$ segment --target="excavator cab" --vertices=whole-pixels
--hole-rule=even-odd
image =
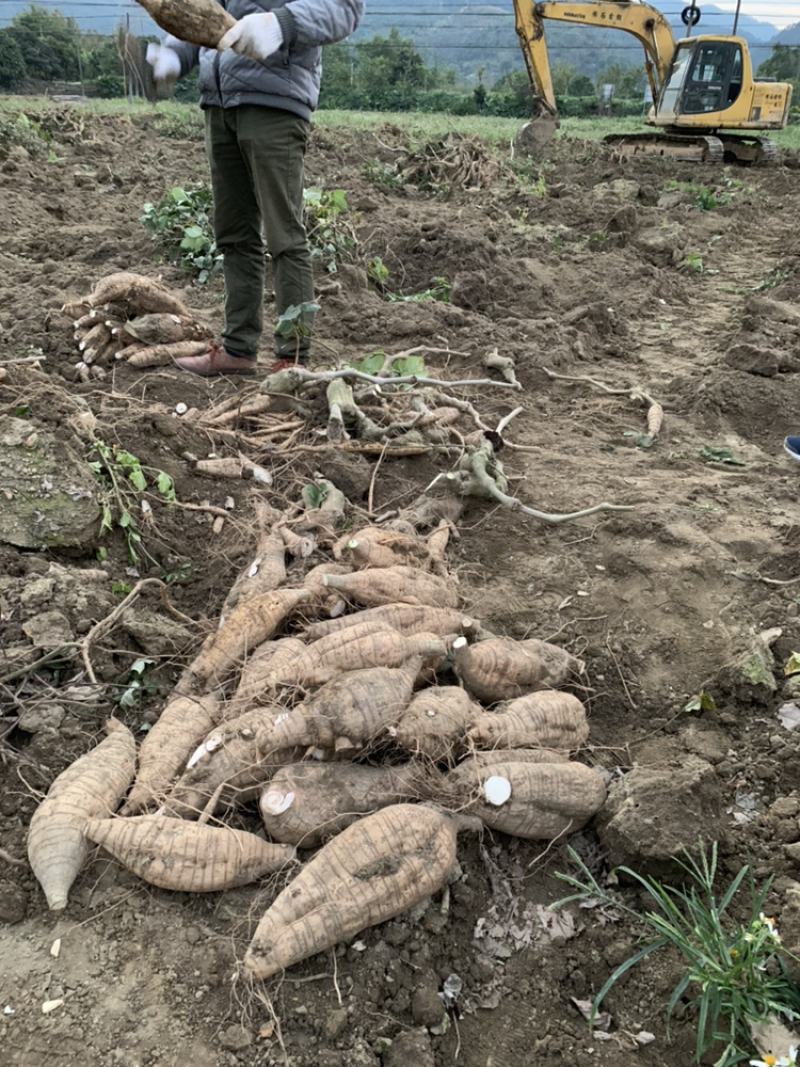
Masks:
[[[678,43],[659,101],[658,110],[660,117],[670,116],[670,121],[675,122],[680,115],[705,115],[724,111],[736,102],[742,90],[743,53],[740,45],[733,41],[696,38]]]
[[[738,130],[779,129],[785,127],[792,87],[769,79],[755,79],[746,43],[743,38],[700,36],[683,40],[677,43],[654,108],[648,117],[648,124],[662,127],[715,131],[722,129]]]

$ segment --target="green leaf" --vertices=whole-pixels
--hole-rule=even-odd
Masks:
[[[30,413],[30,405],[26,404],[19,404],[15,409],[15,417],[20,418],[24,417]]]
[[[175,499],[174,484],[173,480],[165,471],[158,471],[157,482],[158,491],[163,495],[171,499]]]
[[[689,712],[695,711],[712,712],[716,711],[716,706],[713,698],[707,691],[701,691],[701,693],[691,699],[684,707],[684,711]]]
[[[715,447],[704,445],[700,450],[700,456],[708,462],[718,462],[730,465],[740,466],[744,466],[745,463],[734,458],[732,450],[726,447]]]
[[[130,687],[126,689],[120,697],[118,702],[120,707],[129,708],[135,707],[139,701],[139,682],[134,682]]]
[[[303,501],[306,507],[313,509],[321,506],[327,494],[327,489],[323,486],[318,486],[314,484],[310,484],[303,487],[302,494]]]
[[[386,354],[381,350],[377,350],[358,363],[352,362],[346,365],[363,374],[376,375],[383,365]]]
[[[654,444],[658,437],[651,437],[650,435],[636,431],[623,431],[623,436],[633,438],[633,442],[637,448],[649,448]]]
[[[148,666],[153,664],[156,660],[150,659],[142,658],[135,661],[130,668],[131,673],[141,675],[145,672]]]
[[[594,1019],[603,1000],[606,995],[620,977],[633,967],[637,963],[648,956],[653,952],[669,943],[669,938],[661,937],[639,951],[618,967],[606,981],[593,1002],[590,1019],[590,1026],[594,1024]]]
[[[401,360],[396,360],[392,365],[392,370],[393,376],[403,377],[412,376],[417,376],[422,377],[427,376],[427,370],[423,357],[411,356]]]
[[[146,489],[147,485],[145,476],[140,467],[136,466],[129,472],[129,479],[137,490],[142,491]]]
[[[800,672],[800,653],[793,652],[784,666],[784,675],[789,676]]]
[[[330,198],[330,206],[337,214],[343,211],[346,211],[348,207],[344,191],[341,189],[336,189],[329,194]]]

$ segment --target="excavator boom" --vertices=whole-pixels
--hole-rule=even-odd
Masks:
[[[551,114],[556,115],[556,104],[545,40],[544,21],[548,19],[623,31],[632,35],[642,44],[645,54],[645,67],[653,99],[657,99],[666,77],[675,48],[675,42],[670,25],[660,12],[644,3],[607,0],[576,0],[566,3],[556,0],[544,0],[540,3],[532,3],[528,0],[514,0],[516,27],[531,83],[541,108]]]

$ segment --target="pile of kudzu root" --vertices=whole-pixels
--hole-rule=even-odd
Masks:
[[[458,588],[444,561],[449,538],[457,532],[441,506],[424,498],[385,525],[355,526],[339,537],[348,510],[342,494],[329,482],[314,500],[281,515],[262,505],[260,544],[228,594],[218,625],[191,662],[137,753],[132,733],[113,719],[106,739],[57,778],[29,826],[29,858],[52,909],[64,909],[72,883],[93,844],[100,845],[145,881],[166,889],[205,893],[251,882],[290,864],[298,868],[260,922],[242,966],[249,977],[262,980],[377,923],[396,916],[443,887],[455,864],[457,829],[486,827],[528,839],[548,840],[580,828],[605,802],[605,783],[592,769],[570,758],[589,736],[581,699],[560,688],[579,681],[584,665],[567,651],[548,642],[493,636],[461,609]],[[265,835],[232,827],[240,809],[258,804]]]
[[[123,361],[138,369],[171,364],[175,359],[200,355],[206,350],[212,334],[208,326],[197,321],[183,302],[157,281],[137,274],[122,272],[103,277],[88,295],[64,304],[60,311],[73,321],[74,336],[81,357],[76,367],[80,380],[105,376],[104,362]]]

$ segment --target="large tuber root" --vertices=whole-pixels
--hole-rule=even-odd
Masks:
[[[207,48],[216,48],[221,38],[235,23],[235,19],[219,4],[212,0],[137,0],[159,27],[181,40]]]

